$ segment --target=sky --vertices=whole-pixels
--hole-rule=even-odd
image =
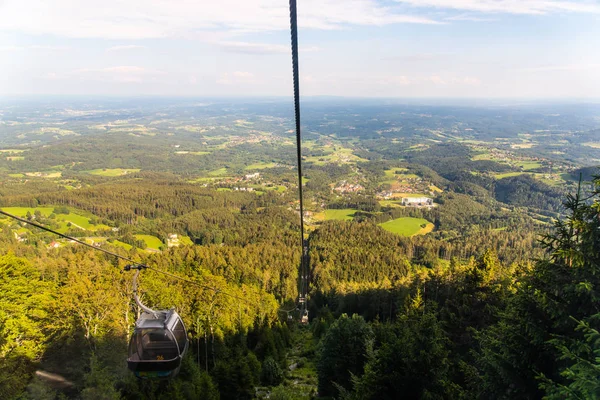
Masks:
[[[301,94],[305,96],[393,97],[404,98],[499,98],[600,99],[600,0],[298,0],[299,45]],[[33,95],[182,96],[289,96],[292,92],[288,1],[281,0],[0,0],[0,96]]]

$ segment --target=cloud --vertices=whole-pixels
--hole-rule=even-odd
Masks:
[[[0,46],[0,51],[13,51],[32,50],[36,50],[57,51],[63,51],[68,50],[71,48],[66,46],[57,46],[35,45],[30,45],[28,46]]]
[[[259,83],[254,74],[250,72],[244,71],[236,71],[229,73],[222,73],[220,77],[216,82],[217,84],[226,85],[254,84]]]
[[[585,0],[489,0],[396,0],[398,3],[402,3],[421,8],[425,7],[432,8],[459,10],[487,13],[524,14],[540,15],[552,13],[563,12],[600,13],[600,5],[596,3]]]
[[[365,81],[368,84],[374,83],[385,86],[421,86],[429,84],[429,85],[442,86],[477,86],[481,84],[481,82],[479,78],[467,76],[459,77],[455,76],[443,77],[439,75],[421,76],[414,76],[412,77],[404,75],[398,75],[396,76],[384,76]]]
[[[446,85],[447,83],[444,79],[437,75],[433,75],[431,76],[424,79],[424,80],[431,83],[438,85]]]
[[[78,78],[82,80],[88,80],[109,82],[132,83],[141,83],[151,81],[155,81],[160,77],[166,75],[166,72],[137,66],[112,66],[114,67],[96,68],[87,68],[75,70],[68,74],[67,78]]]
[[[38,50],[58,51],[63,51],[68,50],[71,48],[67,46],[57,46],[37,45],[31,45],[26,47],[27,49]]]
[[[233,52],[257,55],[264,54],[289,54],[291,51],[289,45],[285,45],[262,43],[256,43],[232,41],[219,41],[213,43],[228,51]],[[300,47],[299,53],[319,51],[321,49],[315,46],[311,46],[309,47]]]
[[[381,60],[386,61],[397,61],[415,63],[426,62],[442,62],[446,59],[455,55],[451,53],[412,53],[414,54],[398,55],[382,57]]]
[[[122,51],[130,50],[145,49],[148,47],[140,45],[136,45],[130,44],[132,45],[123,45],[113,46],[106,49],[107,52]]]
[[[74,0],[7,0],[0,11],[0,25],[4,31],[15,31],[33,35],[50,35],[80,38],[139,39],[189,36],[201,31],[252,32],[269,32],[289,29],[289,17],[288,2],[279,0],[230,0],[208,1],[182,0],[87,0],[84,5]],[[355,25],[376,26],[402,23],[425,24],[439,24],[440,22],[427,17],[400,13],[399,7],[388,2],[384,5],[376,0],[304,0],[298,4],[298,19],[300,28],[325,30],[340,29]]]
[[[533,67],[519,69],[520,71],[527,72],[538,72],[561,71],[577,71],[596,70],[600,70],[600,64],[572,64],[568,65],[552,65]]]
[[[445,18],[445,20],[450,21],[460,21],[481,22],[485,22],[496,21],[496,19],[492,18],[486,18],[474,16],[472,14],[464,13],[462,14],[461,14]]]

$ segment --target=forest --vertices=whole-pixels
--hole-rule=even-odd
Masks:
[[[308,398],[315,396],[337,398],[523,398],[592,398],[598,392],[598,267],[600,184],[597,180],[594,196],[576,194],[566,197],[566,215],[542,238],[540,258],[529,257],[527,241],[511,239],[526,249],[517,260],[500,260],[503,246],[490,247],[499,238],[487,237],[471,256],[460,255],[431,237],[401,238],[368,221],[329,221],[310,234],[311,322],[308,328],[287,320],[278,310],[296,297],[299,254],[294,250],[295,214],[283,212],[277,217],[252,219],[255,212],[194,217],[198,229],[182,223],[181,229],[201,233],[203,223],[213,226],[221,239],[195,246],[175,247],[153,255],[115,247],[111,249],[153,266],[245,299],[245,302],[148,271],[142,277],[143,298],[151,305],[176,306],[188,328],[192,348],[179,377],[170,382],[146,382],[137,380],[125,369],[126,344],[137,311],[130,297],[131,276],[122,271],[123,263],[87,248],[74,246],[51,249],[19,243],[6,224],[3,229],[0,284],[2,288],[1,341],[3,373],[0,387],[2,398],[194,398],[255,398],[257,387],[274,387],[273,398]],[[285,379],[294,338],[310,332],[311,338],[303,357],[314,365],[318,386],[314,392],[301,393]],[[58,372],[67,380],[60,385],[41,379],[36,371]],[[248,198],[229,198],[229,207],[243,207]],[[220,201],[216,191],[210,201]]]
[[[0,209],[26,222],[0,216],[0,393],[2,399],[402,399],[592,399],[600,397],[600,303],[598,298],[600,255],[600,181],[597,167],[580,161],[597,157],[595,147],[579,145],[578,136],[594,141],[593,118],[575,111],[555,121],[556,132],[533,134],[549,124],[548,110],[516,110],[376,104],[323,104],[316,101],[307,107],[303,178],[309,274],[308,324],[299,323],[300,216],[290,117],[278,102],[262,105],[218,104],[202,107],[148,103],[144,110],[106,103],[101,112],[80,104],[81,116],[67,116],[36,105],[46,113],[39,117],[24,105],[9,109],[2,118],[15,123],[0,131]],[[169,380],[138,379],[126,368],[128,342],[140,311],[133,298],[132,271],[124,270],[128,262],[102,252],[97,247],[150,267],[140,273],[139,293],[144,304],[161,309],[175,308],[186,326],[189,347],[178,376]],[[412,234],[387,229],[385,224],[406,220],[420,224]],[[431,197],[432,206],[403,206],[401,198]],[[36,223],[89,244],[84,246],[26,224]],[[576,150],[573,157],[555,153],[566,148]],[[37,129],[53,123],[64,131]],[[25,128],[16,122],[31,119]]]

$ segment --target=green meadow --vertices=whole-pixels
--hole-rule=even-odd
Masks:
[[[328,220],[352,220],[356,211],[359,211],[355,209],[328,209],[326,210],[325,211],[325,219]]]
[[[425,219],[419,218],[405,217],[401,217],[378,225],[384,229],[390,232],[398,234],[404,236],[411,236],[419,234],[425,234],[431,232],[433,229],[434,225]]]

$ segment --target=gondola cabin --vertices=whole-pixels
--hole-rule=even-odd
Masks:
[[[177,375],[180,369],[182,359],[187,351],[189,345],[185,328],[180,316],[173,310],[166,311],[154,311],[153,313],[143,312],[141,316],[136,322],[135,329],[129,344],[128,368],[133,371],[138,378],[171,378]]]
[[[308,310],[304,310],[302,313],[301,318],[301,323],[304,324],[308,324],[309,321],[308,316]]]

